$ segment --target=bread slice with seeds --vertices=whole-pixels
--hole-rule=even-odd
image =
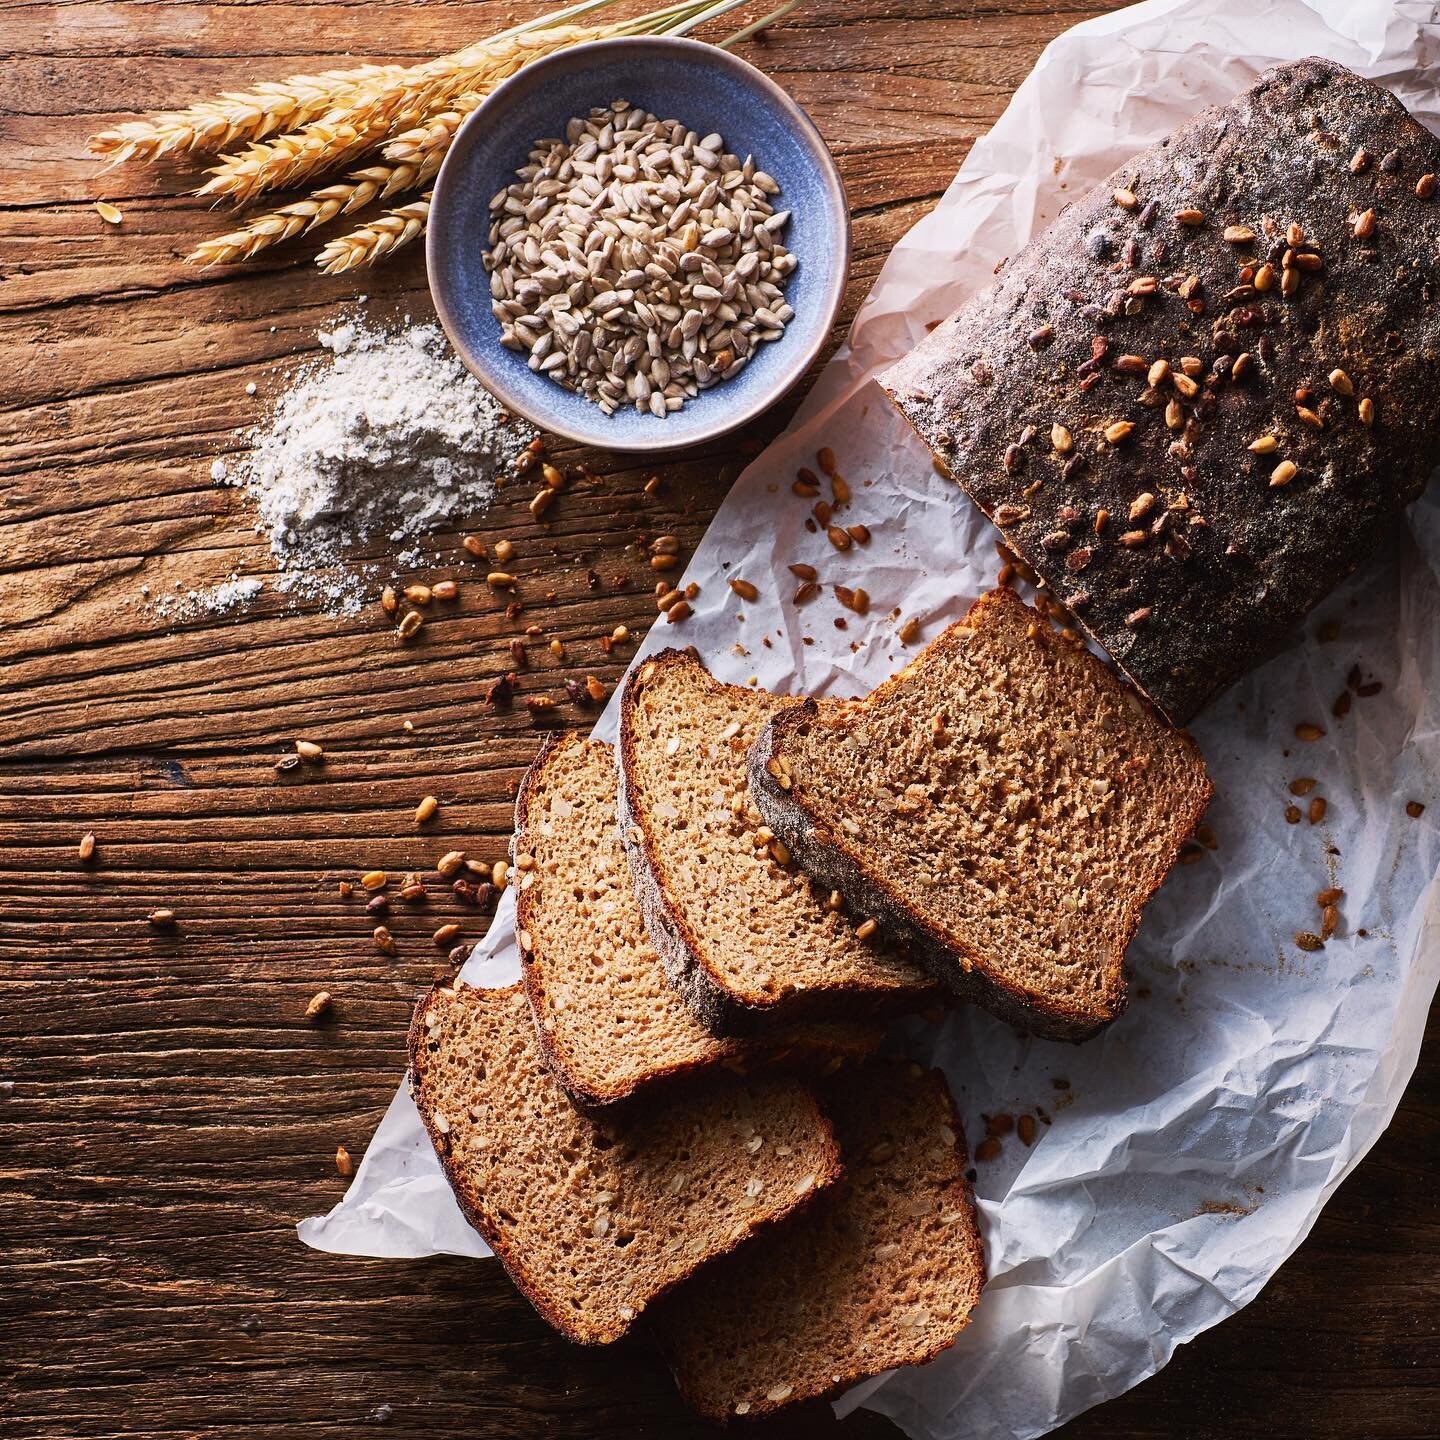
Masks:
[[[822,1096],[840,1141],[846,1177],[804,1212],[726,1259],[707,1267],[653,1312],[654,1323],[684,1399],[710,1420],[758,1419],[786,1406],[819,1400],[894,1366],[922,1364],[953,1344],[978,1300],[986,1276],[960,1123],[943,1075],[901,1062],[876,1060],[828,1084]]]
[[[1067,642],[1009,589],[986,594],[918,658],[856,705],[838,711],[808,704],[784,709],[771,720],[749,756],[750,787],[764,816],[808,871],[908,943],[954,991],[1045,1037],[1082,1039],[1117,1017],[1127,1001],[1122,959],[1148,901],[1192,833],[1213,793],[1200,753],[1186,733],[1172,729],[1090,653]]]
[[[574,736],[553,736],[546,742],[522,784],[516,804],[516,852],[528,865],[517,898],[517,923],[524,965],[524,982],[547,1058],[572,1097],[591,1107],[620,1102],[662,1083],[720,1068],[739,1073],[787,1065],[826,1070],[875,1050],[884,1032],[880,1022],[818,1022],[782,1029],[749,1042],[714,1036],[704,1028],[669,985],[661,961],[648,940],[624,854],[616,818],[617,770],[612,746]]]
[[[518,985],[502,989],[436,987],[418,1006],[409,1036],[414,1099],[462,1210],[539,1313],[565,1336],[582,1344],[618,1339],[650,1304],[706,1261],[724,1254],[804,1203],[840,1176],[838,1152],[830,1127],[809,1091],[792,1079],[722,1080],[646,1106],[615,1121],[595,1120],[574,1107],[543,1061],[527,1000]]]
[[[622,694],[620,722],[620,817],[626,849],[651,942],[661,957],[671,982],[705,1026],[719,1033],[744,1033],[760,1022],[824,1016],[866,1016],[918,1007],[936,998],[935,985],[917,964],[862,937],[827,889],[816,892],[767,829],[749,793],[745,768],[746,752],[769,718],[799,705],[798,700],[716,681],[692,653],[669,650],[634,668]]]

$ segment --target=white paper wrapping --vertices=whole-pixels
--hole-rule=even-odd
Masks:
[[[1384,554],[1320,608],[1294,646],[1223,697],[1192,726],[1218,790],[1209,817],[1219,846],[1166,881],[1130,951],[1132,1006],[1104,1035],[1078,1048],[1026,1038],[979,1011],[909,1036],[914,1053],[946,1068],[974,1147],[989,1113],[1046,1112],[1032,1148],[1009,1136],[1000,1160],[980,1167],[977,1187],[991,1279],[972,1322],[953,1349],[923,1369],[894,1372],[851,1391],[836,1408],[870,1405],[917,1437],[1034,1437],[1156,1372],[1181,1343],[1248,1303],[1305,1236],[1328,1197],[1386,1127],[1412,1071],[1440,967],[1440,496],[1422,500]],[[897,245],[839,352],[785,434],[739,478],[686,571],[703,589],[683,630],[656,624],[641,651],[693,642],[722,678],[817,693],[860,694],[914,654],[896,641],[897,615],[920,618],[927,639],[993,582],[995,532],[955,486],[936,477],[928,456],[873,383],[873,375],[912,346],[1075,196],[1204,105],[1230,97],[1272,63],[1318,53],[1392,87],[1421,120],[1440,131],[1440,21],[1432,4],[1323,0],[1156,0],[1078,26],[1051,43],[993,131],[977,143],[938,207]],[[397,1256],[489,1253],[460,1215],[403,1089],[380,1126],[343,1203],[299,1227],[307,1244],[344,1253]],[[833,448],[856,496],[845,522],[865,521],[874,540],[842,556],[803,526],[808,510],[789,484],[822,444]],[[518,969],[509,896],[464,974],[471,983],[508,983]],[[826,584],[863,585],[873,599],[868,618],[845,614],[828,596],[795,611],[789,562],[816,564]],[[1343,885],[1344,925],[1320,953],[1300,952],[1294,933],[1319,927],[1315,893]],[[1313,775],[1329,807],[1320,825],[1286,823],[1289,780]],[[1337,724],[1329,712],[1354,663],[1384,686]],[[761,588],[761,600],[744,605],[722,579],[739,574]],[[1327,727],[1318,744],[1294,740],[1300,720]],[[1339,640],[1317,643],[1320,619],[1340,621]],[[613,739],[613,701],[596,732]],[[1429,805],[1418,821],[1404,813],[1410,798]]]

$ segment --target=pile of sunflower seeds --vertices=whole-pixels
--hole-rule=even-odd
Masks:
[[[565,140],[539,139],[514,182],[492,198],[487,264],[493,305],[505,346],[528,354],[530,367],[581,394],[610,414],[627,404],[662,419],[702,391],[739,373],[762,342],[779,339],[794,313],[781,289],[797,263],[781,239],[790,211],[776,211],[770,200],[780,187],[752,161],[727,153],[718,133],[704,136],[618,100],[568,123]]]

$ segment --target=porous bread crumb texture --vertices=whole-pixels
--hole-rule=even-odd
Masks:
[[[692,654],[670,651],[646,662],[627,681],[621,740],[625,822],[641,831],[627,836],[632,859],[653,882],[672,933],[710,982],[738,1005],[773,1013],[823,1013],[827,1008],[862,1013],[855,1001],[890,1002],[893,1008],[921,1003],[933,995],[929,977],[910,960],[855,935],[856,920],[824,903],[830,891],[820,891],[757,833],[765,823],[750,794],[745,765],[748,750],[769,717],[799,701],[716,681]],[[663,955],[667,937],[652,922],[651,933]],[[647,876],[638,876],[643,902]]]
[[[668,984],[660,958],[649,943],[622,846],[616,816],[617,769],[611,746],[573,736],[548,740],[526,778],[517,801],[517,852],[535,859],[517,896],[517,930],[521,935],[526,987],[546,1054],[570,1093],[589,1106],[614,1103],[657,1081],[719,1065],[737,1071],[791,1060],[821,1066],[836,1058],[858,1057],[874,1049],[880,1037],[879,1026],[823,1022],[776,1033],[769,1045],[716,1038],[699,1023]]]
[[[878,895],[887,920],[908,930],[937,971],[963,986],[978,976],[988,984],[971,995],[1047,1033],[1086,1032],[1118,1015],[1126,999],[1122,959],[1145,902],[1162,880],[1207,805],[1212,790],[1198,750],[1186,735],[1167,726],[1095,657],[1062,641],[1042,618],[1006,589],[985,596],[912,663],[857,706],[836,717],[814,709],[787,716],[769,732],[751,761],[763,809],[811,868],[839,855],[848,874]],[[780,790],[764,767],[774,760],[789,772],[790,790]]]
[[[410,1037],[415,1100],[462,1208],[538,1312],[565,1336],[583,1344],[618,1339],[656,1298],[708,1260],[725,1253],[838,1178],[838,1155],[829,1126],[808,1090],[790,1080],[723,1080],[607,1122],[592,1119],[574,1107],[542,1061],[527,1000],[518,985],[499,990],[437,988],[420,1003]]]
[[[654,1312],[663,1347],[686,1401],[713,1420],[758,1418],[788,1405],[823,1398],[890,1367],[923,1363],[953,1343],[980,1296],[985,1270],[959,1121],[941,1073],[889,1060],[870,1062],[826,1088],[823,1099],[840,1143],[847,1176],[806,1212],[696,1276]]]

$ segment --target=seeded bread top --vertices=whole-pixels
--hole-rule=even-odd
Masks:
[[[524,963],[525,987],[535,1013],[543,1048],[569,1092],[590,1106],[623,1100],[660,1081],[722,1065],[737,1072],[790,1059],[812,1058],[817,1066],[872,1050],[880,1039],[880,1026],[822,1022],[778,1033],[770,1045],[717,1038],[702,1026],[668,984],[660,959],[647,939],[616,822],[617,773],[613,749],[604,743],[559,736],[549,739],[527,776],[517,799],[517,856],[527,857],[525,881],[518,893],[517,924]]]
[[[1113,1018],[1124,1006],[1123,955],[1145,904],[1193,830],[1212,792],[1200,754],[1188,736],[1169,727],[1088,651],[1067,642],[1007,588],[986,595],[912,663],[863,700],[837,713],[809,707],[776,717],[758,745],[751,767],[780,789],[759,792],[762,805],[809,863],[808,851],[839,855],[885,918],[913,931],[918,948],[965,993],[977,979],[986,985],[972,996],[1014,1018],[1033,1016],[1044,1033],[1083,1033]]]
[[[1440,391],[1432,379],[1440,337],[1440,144],[1386,91],[1328,61],[1311,59],[1273,69],[1230,104],[1205,111],[1075,203],[974,298],[881,379],[914,428],[1022,556],[1145,693],[1177,724],[1278,647],[1299,619],[1370,553],[1399,509],[1419,494],[1437,460]]]
[[[664,1347],[685,1400],[713,1421],[760,1417],[790,1404],[823,1398],[890,1367],[922,1363],[952,1344],[968,1321],[984,1281],[984,1264],[959,1121],[942,1074],[900,1062],[874,1061],[827,1087],[823,1098],[842,1148],[847,1177],[806,1212],[694,1278],[654,1313]]]
[[[415,1101],[462,1209],[542,1317],[580,1344],[618,1339],[650,1303],[708,1259],[725,1253],[838,1178],[838,1151],[810,1092],[791,1080],[723,1080],[602,1122],[576,1111],[542,1060],[528,1003],[518,985],[501,990],[436,988],[418,1005],[410,1039]]]
[[[917,966],[856,935],[856,927],[827,892],[817,893],[769,832],[750,796],[745,770],[746,752],[768,718],[798,701],[716,681],[692,654],[669,650],[643,663],[626,682],[621,721],[620,749],[627,844],[640,848],[664,914],[646,917],[658,947],[657,929],[674,932],[709,983],[754,1012],[815,1014],[869,1000],[916,1004],[933,996],[933,984]]]

